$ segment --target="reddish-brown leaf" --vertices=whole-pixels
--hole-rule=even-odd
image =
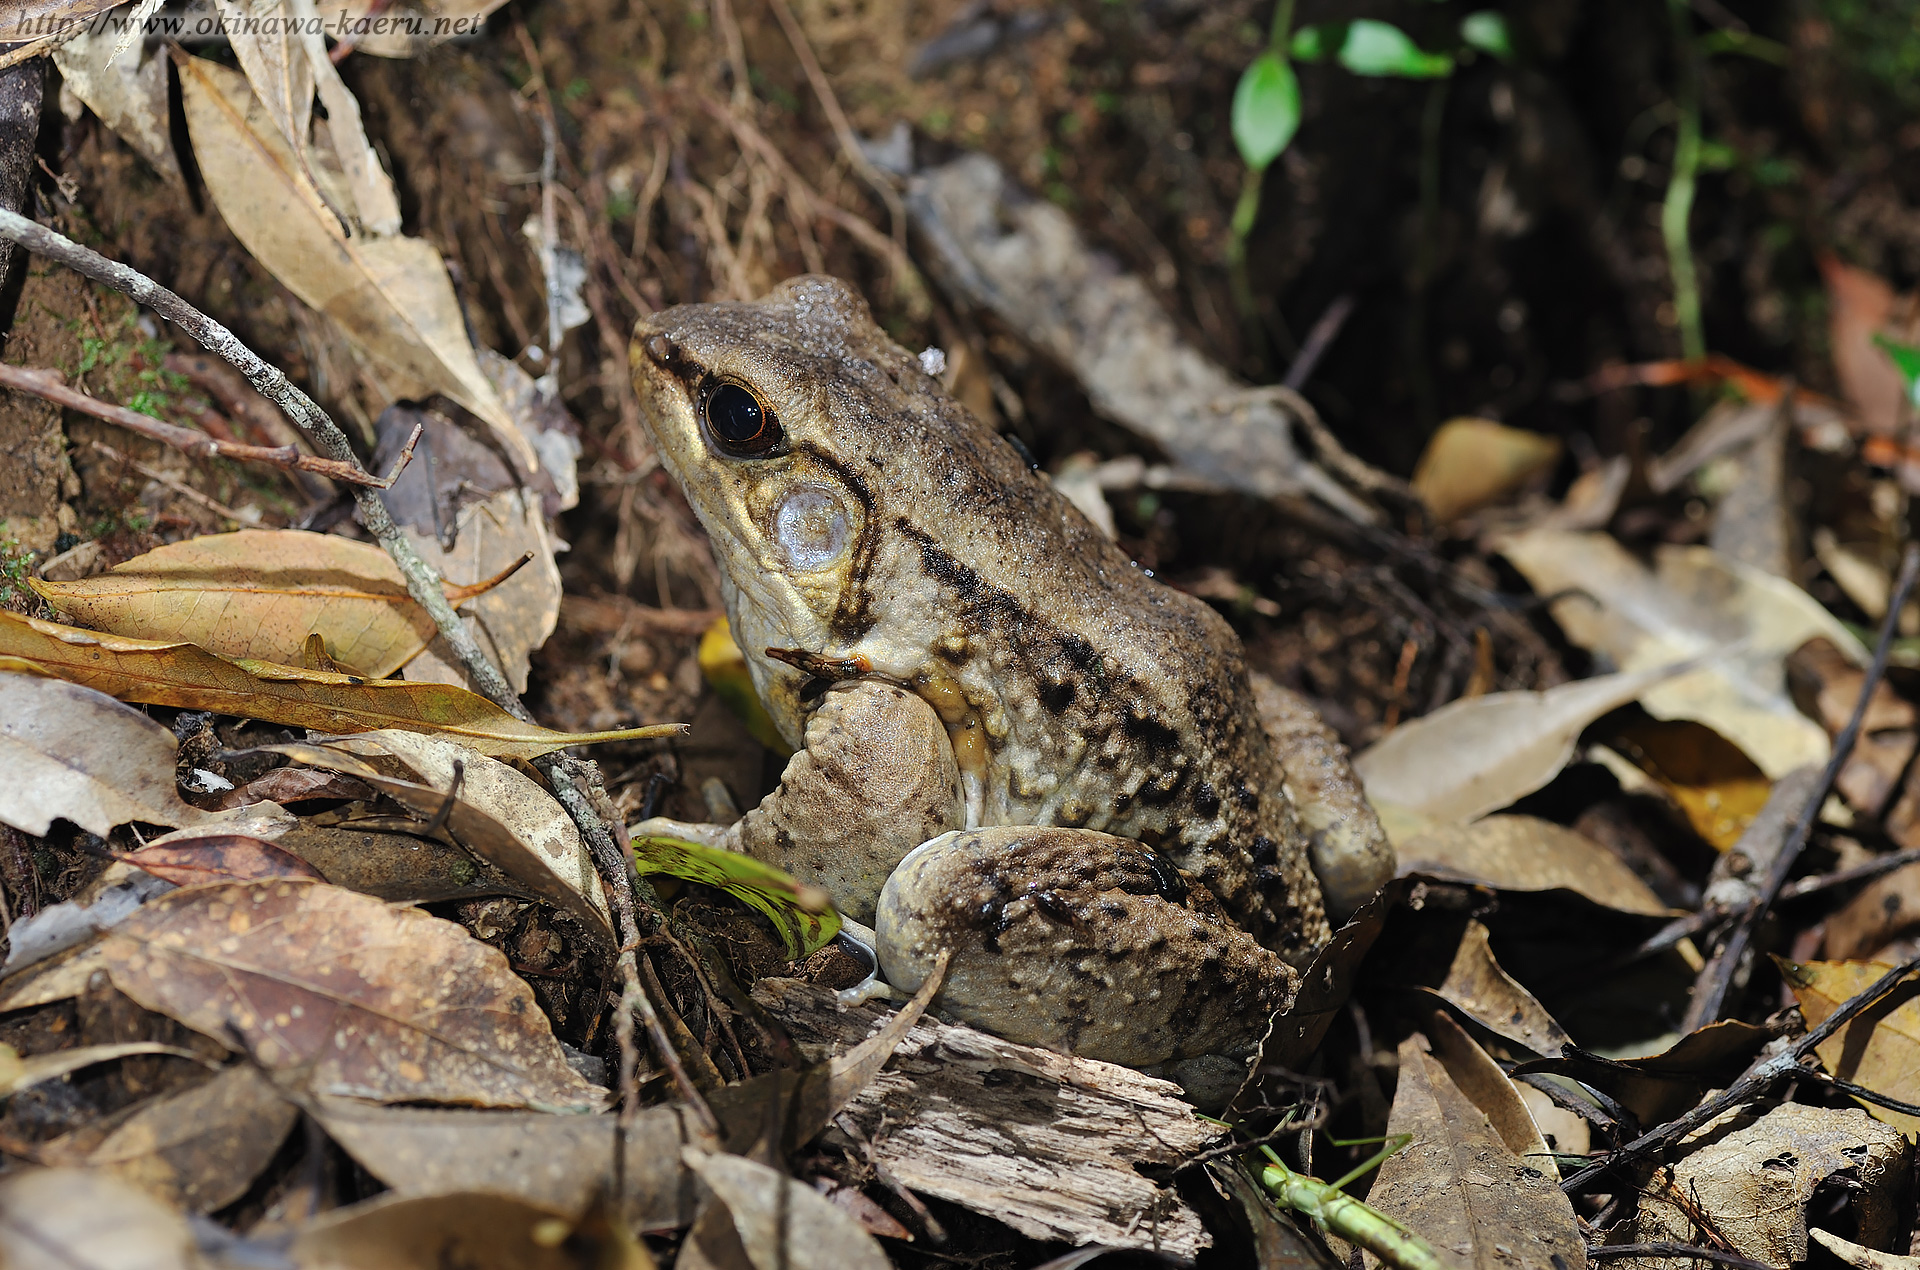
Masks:
[[[206,883],[284,878],[325,882],[326,878],[305,861],[261,839],[239,834],[212,832],[149,846],[120,857],[128,863],[183,887]]]

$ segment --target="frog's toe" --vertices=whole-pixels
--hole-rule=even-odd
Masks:
[[[1296,972],[1228,919],[1211,893],[1157,853],[1136,842],[1077,828],[999,827],[942,834],[909,853],[889,879],[880,897],[876,923],[882,971],[896,987],[912,991],[921,983],[942,948],[954,954],[936,1004],[956,1018],[1016,1041],[1139,1067],[1215,1053],[1246,1053],[1257,1043],[1273,1013],[1291,1002]]]

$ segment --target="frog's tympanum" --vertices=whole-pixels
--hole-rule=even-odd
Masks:
[[[1329,934],[1328,909],[1343,918],[1392,873],[1392,856],[1332,736],[1293,695],[1249,676],[1237,636],[1206,603],[1155,581],[873,323],[862,300],[835,279],[803,276],[755,302],[677,306],[640,322],[632,349],[635,381],[663,461],[710,534],[733,630],[767,711],[796,750],[778,789],[729,828],[652,821],[644,830],[697,835],[761,858],[828,889],[843,914],[875,926],[881,970],[896,988],[916,989],[942,948],[954,955],[936,1007],[1008,1038],[1143,1067],[1249,1050],[1292,997],[1299,967]]]

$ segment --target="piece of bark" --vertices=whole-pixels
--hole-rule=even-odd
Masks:
[[[872,1140],[874,1159],[909,1187],[995,1218],[1036,1239],[1161,1251],[1188,1259],[1212,1242],[1197,1214],[1171,1187],[1158,1186],[1135,1166],[1168,1169],[1222,1139],[1180,1096],[1178,1086],[1117,1065],[1077,1058],[1001,1040],[973,1029],[924,1019],[903,1040],[890,1063],[835,1122]],[[765,978],[752,993],[812,1062],[864,1039],[886,1014],[877,1005],[841,1010],[832,992],[794,980]]]

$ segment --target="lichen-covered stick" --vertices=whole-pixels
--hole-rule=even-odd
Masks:
[[[27,217],[0,208],[0,236],[123,293],[174,323],[203,347],[235,367],[265,397],[276,404],[323,453],[357,471],[365,471],[344,433],[322,408],[224,326],[141,272],[104,256]],[[437,571],[419,556],[390,515],[377,490],[360,483],[352,488],[362,524],[399,568],[411,597],[426,611],[481,693],[519,718],[532,718],[500,671],[489,660],[447,600]],[[552,781],[556,796],[582,834],[621,921],[623,944],[634,948],[641,935],[625,855],[588,797],[593,777],[584,764],[555,753],[536,762]],[[655,1040],[681,1094],[702,1111],[706,1109],[663,1033]],[[643,992],[632,955],[619,959],[628,999]],[[662,924],[657,912],[648,909],[651,928]],[[631,1068],[631,1058],[623,1053],[623,1067]]]

